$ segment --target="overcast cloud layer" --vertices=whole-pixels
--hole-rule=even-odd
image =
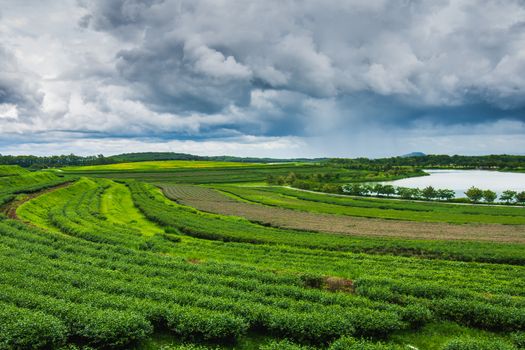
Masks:
[[[410,152],[479,154],[496,153],[525,153],[525,5],[521,0],[390,1],[372,0],[312,1],[273,1],[77,0],[0,0],[0,153],[56,154],[73,152],[81,154],[156,151],[284,157],[309,156],[387,156]]]

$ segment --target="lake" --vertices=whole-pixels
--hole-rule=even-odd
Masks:
[[[414,188],[423,188],[429,186],[439,189],[450,189],[455,191],[457,198],[466,197],[464,193],[467,189],[473,186],[483,189],[489,189],[495,191],[499,196],[503,191],[508,190],[521,191],[525,190],[525,173],[516,173],[492,171],[480,170],[423,170],[431,175],[428,176],[416,177],[393,181],[384,183],[396,186]]]

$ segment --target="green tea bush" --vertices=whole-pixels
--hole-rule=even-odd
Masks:
[[[497,331],[512,331],[525,329],[525,308],[501,306],[488,304],[475,300],[463,300],[451,298],[436,300],[431,303],[431,307],[438,316],[444,319],[458,322],[465,325]]]
[[[331,344],[328,350],[399,350],[403,349],[400,346],[388,344],[369,342],[371,341],[360,340],[350,337],[342,337]]]
[[[244,319],[234,315],[221,312],[207,311],[197,309],[193,310],[172,309],[169,315],[167,315],[167,327],[173,332],[182,336],[188,336],[195,337],[206,340],[220,340],[233,341],[246,332],[248,325]]]
[[[501,340],[494,340],[474,338],[468,337],[462,338],[457,338],[450,341],[443,347],[443,350],[516,350],[516,348],[508,343]]]
[[[429,322],[433,319],[433,315],[431,311],[425,306],[420,304],[409,304],[402,309],[400,314],[402,320],[409,323],[412,328],[419,328]]]
[[[280,341],[271,341],[270,343],[263,345],[259,347],[259,350],[313,350],[313,348],[307,346],[295,344],[287,340],[282,340]]]
[[[67,336],[67,329],[62,321],[54,317],[41,312],[16,307],[12,305],[0,302],[0,350],[12,350],[53,348],[63,344]]]
[[[519,349],[525,349],[525,332],[515,332],[511,334],[510,337],[514,345]]]

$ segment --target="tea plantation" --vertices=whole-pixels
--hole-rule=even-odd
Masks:
[[[96,178],[75,168],[70,172],[30,172],[11,170],[0,178],[0,198],[4,212],[17,214],[0,218],[0,349],[262,349],[368,349],[518,350],[525,347],[525,244],[515,243],[357,236],[266,226],[238,217],[208,213],[170,200],[154,184],[161,178],[163,183],[192,182],[192,175],[195,183],[204,183],[219,171],[214,167],[186,168],[172,172],[155,164],[155,169],[95,171]],[[246,182],[258,179],[267,169],[260,165],[227,168],[219,163],[221,175],[208,183],[231,183],[219,188],[242,200],[258,201],[260,205],[282,205],[273,198],[286,198],[282,206],[299,211],[310,202],[312,212],[355,207],[361,210],[393,210],[417,216],[419,207],[410,203],[341,200],[337,197],[310,194],[274,187],[253,189],[230,186],[233,181],[221,181],[230,174],[236,178],[242,177],[242,168],[246,168]],[[510,224],[521,224],[523,212],[504,208],[496,214],[485,207],[482,212],[470,214],[480,220],[457,220],[460,225],[480,225],[508,220]],[[463,217],[441,204],[429,204],[420,221]],[[404,210],[382,207],[389,206],[406,206]]]

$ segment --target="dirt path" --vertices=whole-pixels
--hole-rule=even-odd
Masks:
[[[239,201],[212,189],[188,185],[162,186],[166,196],[182,204],[194,207],[200,210],[218,214],[240,216],[257,223],[278,227],[363,236],[382,236],[421,239],[462,240],[525,243],[525,225],[475,224],[465,224],[461,225],[444,223],[431,223],[377,219],[305,212]]]
[[[8,218],[13,219],[20,220],[16,212],[19,207],[26,202],[32,199],[47,193],[52,192],[65,187],[69,186],[73,182],[69,181],[55,186],[44,189],[40,191],[35,192],[21,196],[7,203],[0,208],[0,212],[4,213]]]

